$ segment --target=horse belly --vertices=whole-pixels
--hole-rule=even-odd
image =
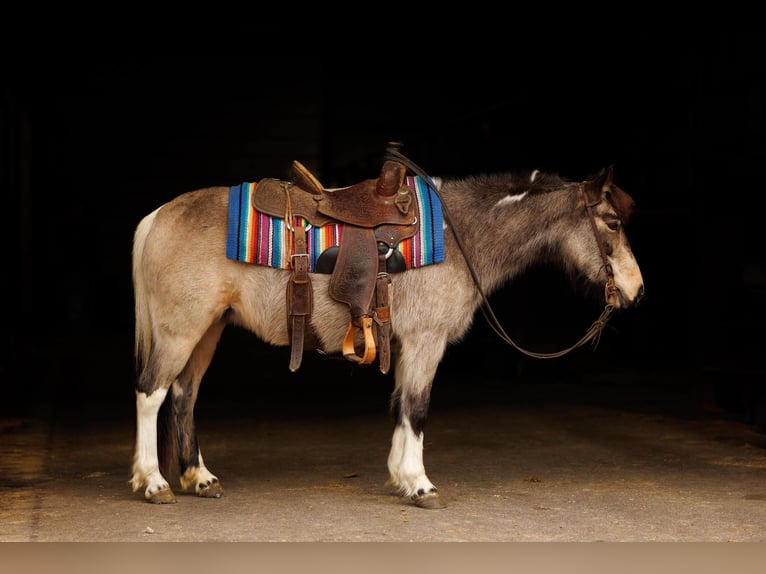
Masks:
[[[231,322],[252,332],[261,339],[270,344],[280,346],[289,345],[287,311],[287,286],[290,279],[290,272],[251,264],[231,262],[237,266],[237,272],[232,285],[226,291],[235,294],[231,304],[232,315]],[[329,353],[339,352],[350,320],[349,307],[332,299],[329,295],[329,275],[319,274],[310,274],[312,290],[312,315],[307,318],[320,341],[322,350]]]

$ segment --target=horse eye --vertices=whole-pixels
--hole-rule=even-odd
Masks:
[[[621,223],[619,220],[610,220],[605,222],[608,228],[612,231],[618,231],[620,227]]]

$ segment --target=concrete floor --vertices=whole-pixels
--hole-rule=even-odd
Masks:
[[[228,400],[203,389],[197,409],[200,443],[208,465],[220,478],[226,494],[221,500],[201,499],[192,494],[180,494],[175,505],[150,505],[128,487],[134,429],[131,393],[61,399],[30,414],[0,417],[0,541],[97,542],[275,542],[413,542],[580,542],[603,541],[766,542],[766,434],[737,415],[711,408],[700,385],[645,374],[628,379],[615,374],[545,382],[528,376],[519,383],[472,379],[468,373],[439,376],[426,431],[425,462],[430,479],[439,487],[448,508],[425,511],[394,495],[385,485],[387,455],[392,427],[387,411],[388,384],[373,377],[362,386],[355,380],[321,386],[301,378],[278,385],[266,385],[250,397]]]

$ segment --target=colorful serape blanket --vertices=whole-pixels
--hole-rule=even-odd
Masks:
[[[284,220],[256,211],[251,204],[250,197],[257,184],[245,182],[230,188],[226,257],[230,259],[283,269],[290,269],[291,243],[290,232]],[[419,229],[414,236],[401,242],[396,248],[402,254],[407,270],[444,261],[443,220],[440,200],[434,191],[419,177],[407,176],[406,183],[413,191],[419,207],[420,219],[418,223]],[[307,238],[310,272],[314,271],[316,262],[323,251],[330,247],[340,244],[344,227],[340,224],[330,224],[320,227],[308,227],[307,232]],[[307,222],[298,216],[295,223],[307,227]]]

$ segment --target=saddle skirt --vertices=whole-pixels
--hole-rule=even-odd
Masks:
[[[251,202],[251,196],[258,184],[254,182],[246,182],[230,187],[226,258],[243,262],[283,269],[291,269],[291,232],[284,219],[255,210]],[[401,254],[405,269],[412,269],[444,261],[443,222],[441,204],[437,195],[420,176],[406,176],[405,183],[412,191],[417,203],[417,211],[420,215],[414,236],[401,240],[394,248]],[[309,225],[303,217],[296,217],[295,222],[306,229],[308,260],[308,272],[316,272],[318,258],[328,249],[339,246],[342,240],[344,224],[333,222],[318,227]]]

